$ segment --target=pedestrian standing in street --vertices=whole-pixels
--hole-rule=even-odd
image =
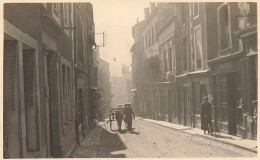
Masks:
[[[112,123],[113,119],[112,121],[113,112],[112,109],[110,109],[109,114],[109,118],[108,122],[110,123],[110,128],[112,132]]]
[[[208,130],[208,126],[210,123],[210,125],[212,124],[211,119],[211,105],[208,101],[208,97],[204,97],[203,99],[203,103],[201,105],[201,129],[204,130],[204,134],[206,134],[206,130]]]
[[[116,118],[115,116],[117,123],[118,127],[118,131],[121,131],[121,126],[123,118],[123,113],[120,113],[122,112],[118,109],[116,112]]]
[[[136,119],[135,118],[135,116],[133,110],[130,105],[131,104],[126,104],[126,107],[124,111],[124,116],[127,123],[127,129],[130,130],[131,130],[132,126],[132,118]]]

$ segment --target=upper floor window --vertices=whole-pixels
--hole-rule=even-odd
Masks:
[[[154,40],[154,27],[152,27],[152,38],[151,39],[153,45],[155,41]]]
[[[149,29],[148,34],[149,48],[151,45],[151,31]]]
[[[172,51],[171,47],[168,48],[168,52],[169,66],[169,71],[172,71]]]
[[[220,45],[220,50],[223,50],[228,48],[229,46],[230,48],[230,38],[229,21],[228,8],[226,4],[224,5],[223,5],[219,8],[218,9],[218,17],[219,33],[219,37],[220,41],[218,42],[220,42],[219,47]]]
[[[182,4],[181,7],[181,24],[185,24],[187,20],[187,4],[185,3],[186,4]]]
[[[63,5],[64,10],[63,8],[64,19],[64,24],[68,26],[69,26],[70,14],[70,4],[66,3],[64,4]]]
[[[172,51],[172,67],[173,65],[172,71],[176,71],[176,54],[175,49],[175,45],[173,42]]]
[[[163,54],[164,58],[164,72],[167,72],[168,71],[167,64],[167,53],[165,49]]]
[[[143,35],[142,46],[144,47],[142,49],[146,48],[145,47],[145,39]]]
[[[63,109],[62,107],[63,115],[63,125],[68,125],[71,120],[72,120],[73,116],[73,111],[71,95],[71,71],[69,63],[70,62],[64,61],[64,58],[62,61],[65,63],[62,63],[62,97]]]
[[[53,3],[53,11],[57,17],[60,17],[60,3]]]
[[[198,69],[202,68],[202,44],[201,35],[201,31],[200,27],[194,30],[194,45],[195,49],[194,47],[195,55],[195,68]]]
[[[147,50],[148,43],[147,38],[148,40],[147,36],[147,32],[145,35],[145,47]]]
[[[194,2],[193,5],[193,11],[194,17],[195,19],[198,15],[199,17],[199,6],[198,2]]]
[[[158,23],[156,21],[155,28],[155,35],[157,33],[158,29]],[[160,40],[159,39],[159,36],[156,36],[156,41]]]
[[[186,37],[182,39],[182,47],[183,61],[183,71],[187,71],[187,41]]]
[[[154,42],[158,41],[157,40],[156,33],[156,25],[153,27],[154,31]]]

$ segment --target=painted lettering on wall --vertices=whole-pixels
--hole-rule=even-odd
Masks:
[[[225,70],[229,69],[233,67],[233,65],[231,61],[223,63],[217,65],[216,68],[217,71]]]

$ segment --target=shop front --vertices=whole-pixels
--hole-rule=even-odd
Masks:
[[[214,117],[214,121],[217,121],[221,130],[229,133],[227,134],[236,135],[237,133],[237,126],[240,125],[242,115],[240,103],[241,99],[243,99],[242,80],[241,76],[242,66],[241,55],[242,57],[242,52],[238,52],[230,55],[208,61],[210,68],[212,83],[213,95]]]
[[[177,86],[177,97],[178,113],[179,117],[178,118],[178,124],[182,124],[186,126],[191,126],[192,124],[192,118],[191,113],[192,113],[191,109],[190,100],[190,82],[188,77],[187,74],[183,74],[185,75],[176,76]]]
[[[245,92],[245,96],[243,114],[242,121],[243,119],[243,126],[246,130],[246,131],[243,135],[244,138],[252,139],[256,139],[257,137],[257,128],[255,116],[257,108],[254,108],[253,103],[253,102],[257,100],[257,89],[258,83],[257,85],[258,77],[258,54],[257,49],[258,51],[257,42],[257,28],[256,24],[251,26],[243,29],[235,33],[236,36],[240,37],[243,43],[243,52],[244,58],[243,56],[244,73],[243,77],[245,82],[244,87]]]
[[[192,123],[192,127],[201,128],[201,116],[200,118],[201,112],[201,105],[203,101],[203,98],[206,96],[211,100],[209,93],[208,76],[209,70],[204,70],[200,71],[192,72],[188,73],[188,76],[190,80],[191,92],[190,90],[191,98],[191,105],[192,111],[191,109]]]

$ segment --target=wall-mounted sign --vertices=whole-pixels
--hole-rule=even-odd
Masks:
[[[212,69],[212,72],[216,74],[221,73],[225,73],[237,71],[242,69],[241,68],[240,59],[232,59],[232,60],[221,62],[214,65]]]
[[[232,61],[227,61],[229,62],[225,62],[223,63],[217,64],[216,69],[218,71],[225,70],[229,69],[233,67]]]

